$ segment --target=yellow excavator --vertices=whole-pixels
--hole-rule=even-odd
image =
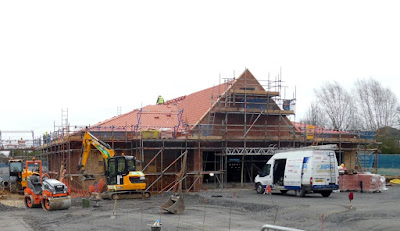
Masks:
[[[119,156],[115,156],[115,151],[106,143],[98,139],[87,130],[83,136],[81,158],[79,166],[78,164],[78,169],[85,179],[95,179],[86,172],[87,163],[90,152],[92,146],[96,148],[101,154],[105,162],[105,173],[107,185],[107,191],[101,194],[103,199],[121,199],[144,198],[148,198],[152,195],[146,190],[145,174],[141,171],[136,171],[136,158],[133,156],[127,156],[123,155]]]
[[[22,159],[16,159],[10,158],[8,162],[9,162],[9,184],[10,192],[13,193],[23,193],[23,191],[27,186],[26,178],[37,172],[31,171],[28,169],[25,171],[23,167],[24,164]]]

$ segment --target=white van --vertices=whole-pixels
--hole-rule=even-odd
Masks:
[[[297,196],[303,196],[307,193],[321,193],[322,197],[327,197],[335,190],[339,189],[338,178],[339,177],[335,153],[336,145],[324,145],[320,146],[304,148],[296,150],[281,152],[274,155],[271,158],[255,178],[255,185],[257,193],[261,194],[265,192],[265,189],[269,184],[272,192],[277,192],[285,193],[289,190],[295,190]]]

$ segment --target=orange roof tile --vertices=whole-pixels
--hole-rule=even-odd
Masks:
[[[130,112],[109,119],[92,126],[90,129],[93,130],[105,131],[113,129],[114,131],[119,130],[133,130],[136,125],[141,130],[165,128],[173,128],[179,126],[182,130],[182,123],[186,123],[189,127],[196,126],[212,107],[214,103],[218,100],[220,96],[224,95],[227,90],[239,80],[245,77],[257,82],[259,84],[252,74],[246,69],[238,79],[196,92],[189,95],[183,96],[167,101],[163,104],[157,105],[150,105],[146,106],[141,109],[136,109]]]

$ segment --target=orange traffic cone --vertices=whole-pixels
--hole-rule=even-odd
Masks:
[[[271,189],[270,185],[267,185],[265,188],[264,194],[271,194]]]
[[[236,191],[235,189],[233,193],[233,198],[237,198]]]

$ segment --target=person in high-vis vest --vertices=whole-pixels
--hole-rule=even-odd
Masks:
[[[164,102],[164,101],[163,97],[159,95],[157,100],[156,104],[163,104]]]

